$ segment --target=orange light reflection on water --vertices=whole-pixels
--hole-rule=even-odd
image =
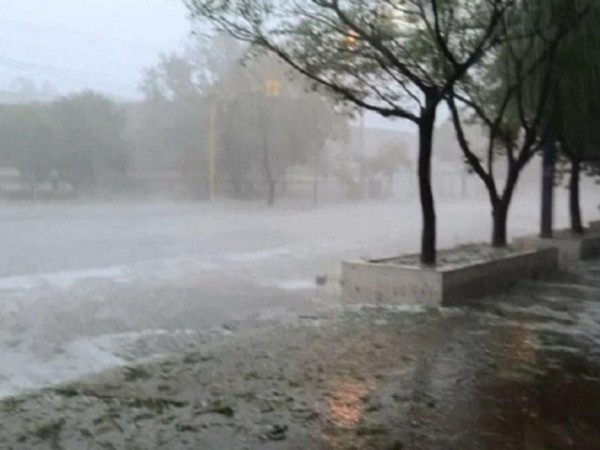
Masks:
[[[336,385],[334,391],[333,398],[329,400],[329,412],[331,420],[337,427],[347,429],[356,427],[361,420],[363,412],[362,400],[368,394],[369,390],[364,382],[353,380],[344,380]]]

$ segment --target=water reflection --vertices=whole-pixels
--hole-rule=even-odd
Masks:
[[[354,428],[360,423],[363,413],[363,399],[368,395],[369,390],[366,384],[361,381],[348,379],[339,381],[334,390],[333,396],[328,403],[328,409],[329,417],[332,423],[339,428],[344,429],[350,429]]]

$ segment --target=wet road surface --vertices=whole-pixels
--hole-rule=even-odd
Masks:
[[[76,448],[213,449],[373,449],[494,450],[599,449],[600,441],[600,261],[575,266],[574,271],[545,281],[525,282],[510,292],[473,302],[469,307],[434,311],[407,311],[377,308],[345,308],[275,323],[233,330],[230,336],[214,342],[199,343],[184,356],[103,374],[63,387],[0,403],[0,442],[12,449]]]
[[[328,276],[328,287],[335,289],[341,260],[360,257],[382,257],[418,251],[421,217],[418,203],[387,203],[332,205],[315,209],[294,205],[282,205],[274,209],[247,203],[201,204],[118,204],[88,205],[0,205],[0,213],[0,331],[0,397],[59,383],[104,369],[167,354],[186,351],[192,343],[221,334],[238,321],[312,314],[339,304],[339,299],[321,295],[315,284],[316,276]],[[488,239],[490,216],[487,200],[439,204],[439,247]],[[532,232],[537,223],[535,201],[517,200],[511,213],[510,229],[512,236]],[[593,217],[595,204],[586,202],[586,217]],[[558,207],[558,227],[567,219]]]

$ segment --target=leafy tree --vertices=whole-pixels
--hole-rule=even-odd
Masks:
[[[600,160],[600,131],[595,124],[596,119],[600,114],[600,97],[597,93],[600,69],[600,31],[597,26],[600,15],[600,7],[594,3],[588,3],[589,10],[577,27],[561,44],[558,50],[554,72],[553,89],[554,94],[552,98],[555,103],[553,110],[553,124],[563,155],[570,165],[569,196],[569,207],[572,233],[582,234],[584,230],[581,214],[580,201],[580,182],[582,170],[586,164],[593,166],[595,161]]]
[[[51,106],[55,139],[54,167],[62,178],[70,182],[77,189],[95,193],[108,176],[114,174],[122,174],[126,171],[129,161],[126,145],[123,140],[123,133],[125,125],[125,117],[115,104],[107,98],[93,92],[84,92],[61,98]]]
[[[341,100],[384,116],[408,120],[419,128],[419,154],[418,169],[423,221],[421,261],[430,266],[436,262],[436,215],[430,177],[432,144],[438,106],[450,90],[488,50],[496,45],[502,17],[517,4],[514,0],[310,0],[287,2],[274,2],[270,0],[187,0],[186,3],[195,19],[207,21],[216,28],[252,45],[255,50],[274,54],[321,89]]]
[[[282,64],[272,58],[265,58],[242,65],[242,46],[230,38],[218,36],[213,40],[198,40],[195,45],[188,46],[183,54],[166,57],[158,66],[148,71],[144,86],[147,102],[156,113],[152,117],[158,122],[169,123],[167,139],[154,141],[163,149],[173,148],[183,151],[182,166],[198,175],[201,167],[206,167],[209,163],[206,157],[209,151],[202,151],[214,132],[219,150],[218,170],[231,184],[235,195],[241,197],[255,191],[254,183],[257,178],[264,180],[267,203],[274,204],[277,186],[290,164],[307,162],[322,147],[327,139],[334,137],[345,123],[318,94],[306,95],[298,82],[287,75]],[[277,82],[278,95],[269,95],[265,85],[269,80]],[[169,116],[164,115],[164,111],[172,111]]]
[[[366,159],[365,163],[367,176],[371,178],[374,176],[382,176],[386,178],[388,185],[387,192],[392,192],[393,182],[393,177],[401,167],[407,169],[411,168],[411,162],[409,158],[405,144],[401,141],[390,140],[384,143],[380,146],[376,155]]]
[[[30,80],[20,77],[16,77],[12,82],[9,88],[0,90],[0,102],[4,104],[19,104],[46,103],[55,100],[58,96],[56,89],[51,83],[45,82],[40,85],[37,85]]]
[[[182,52],[163,56],[157,65],[147,70],[142,86],[145,100],[139,112],[141,118],[134,135],[135,145],[143,148],[143,154],[153,167],[180,172],[193,196],[200,198],[207,192],[207,181],[204,168],[207,161],[204,141],[208,130],[209,114],[208,102],[205,96],[213,83],[210,69],[218,66],[217,62],[210,59],[214,53],[209,42],[200,39],[193,45],[188,45]]]
[[[447,98],[459,144],[467,162],[486,187],[492,208],[493,227],[492,246],[503,247],[507,245],[507,219],[510,206],[521,172],[543,143],[547,126],[547,112],[552,104],[550,97],[553,69],[559,44],[576,22],[574,15],[563,15],[561,20],[550,20],[549,16],[558,16],[564,5],[557,1],[549,13],[548,3],[534,0],[522,3],[522,9],[516,9],[503,17],[501,38],[502,44],[479,61],[472,72],[472,76],[465,77],[450,90]],[[488,132],[487,146],[483,149],[474,148],[466,136],[464,125],[465,116],[471,121],[483,126]],[[499,185],[497,171],[497,160],[503,158],[506,168],[506,178],[503,185]]]
[[[318,164],[318,158],[327,140],[335,140],[343,137],[347,129],[347,120],[339,114],[318,93],[307,93],[300,80],[290,77],[281,63],[273,58],[265,57],[232,69],[231,78],[224,78],[222,88],[227,85],[227,92],[234,93],[229,101],[225,101],[221,132],[221,139],[224,145],[224,170],[232,180],[240,176],[240,171],[257,166],[265,183],[268,204],[272,205],[275,201],[277,187],[289,166],[296,164]],[[278,92],[268,93],[268,83],[274,83]]]
[[[359,200],[362,196],[362,186],[357,172],[354,168],[353,160],[342,155],[338,155],[333,166],[333,172],[338,182],[344,190],[346,199],[353,200]]]
[[[35,200],[37,184],[48,179],[53,166],[54,132],[52,121],[47,106],[40,104],[19,105],[3,106],[0,110],[0,159],[2,164],[12,166],[18,169],[22,177],[29,185],[31,198]]]

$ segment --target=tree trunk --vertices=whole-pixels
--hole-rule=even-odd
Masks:
[[[507,225],[509,209],[518,183],[520,174],[524,165],[510,165],[510,166],[505,188],[503,193],[500,197],[494,198],[492,194],[493,222],[493,227],[492,246],[498,248],[505,248],[508,244]]]
[[[584,234],[584,229],[582,223],[580,204],[580,180],[581,164],[579,160],[574,157],[571,161],[570,195],[570,207],[571,229],[574,234]]]
[[[231,176],[233,177],[230,177],[232,189],[233,189],[233,197],[236,199],[242,199],[243,197],[242,191],[241,184],[240,180],[235,176]]]
[[[268,179],[270,180],[267,180],[268,187],[267,198],[267,203],[269,207],[273,206],[275,204],[276,192],[276,183],[274,180]]]
[[[319,202],[319,177],[320,173],[319,169],[320,163],[320,155],[318,150],[316,155],[314,171],[313,188],[313,207],[317,207]]]
[[[541,221],[541,238],[550,239],[553,237],[553,214],[555,169],[556,159],[556,149],[554,141],[552,137],[548,136],[545,140],[543,147],[542,178],[542,198]]]
[[[498,201],[493,204],[493,227],[492,246],[496,248],[506,248],[508,243],[507,238],[507,228],[508,208],[509,202],[503,201]]]
[[[37,201],[37,184],[35,178],[36,177],[31,177],[29,181],[30,193],[30,195],[31,201]]]
[[[271,167],[269,139],[267,128],[268,123],[267,118],[266,104],[263,104],[263,108],[261,108],[261,124],[263,143],[263,153],[262,157],[263,161],[263,167],[265,180],[267,184],[267,205],[270,207],[274,205],[276,192],[276,181]]]
[[[419,144],[418,173],[423,222],[421,250],[421,260],[422,264],[432,266],[436,264],[436,218],[434,198],[431,183],[431,161],[433,141],[433,137],[436,114],[436,109],[432,99],[428,98],[426,108],[419,124]]]

